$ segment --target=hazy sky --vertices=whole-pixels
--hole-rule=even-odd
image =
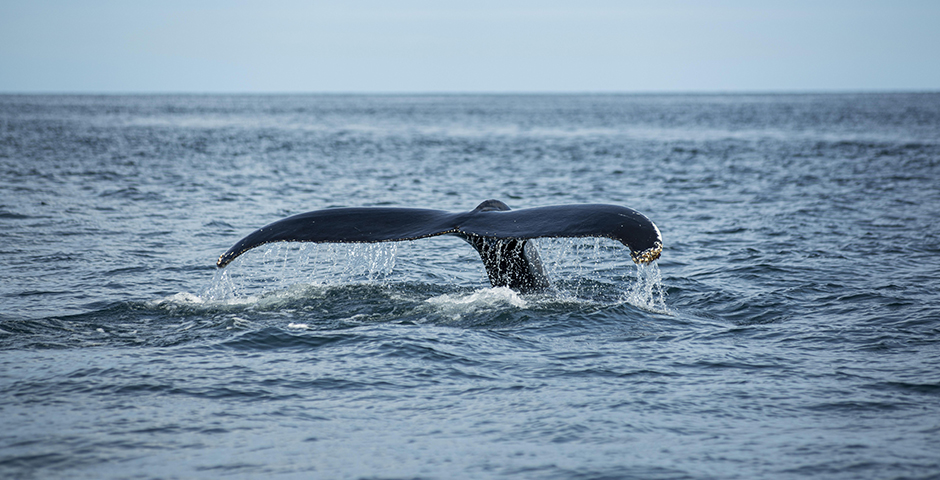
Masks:
[[[0,0],[0,92],[570,92],[940,90],[940,1],[824,1],[545,1],[278,1],[110,1]]]

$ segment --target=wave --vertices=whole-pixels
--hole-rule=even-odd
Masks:
[[[417,282],[328,284],[301,283],[251,294],[218,296],[211,284],[202,294],[182,292],[147,301],[119,302],[86,313],[29,320],[3,322],[0,332],[0,348],[61,348],[115,345],[161,347],[222,341],[239,332],[256,331],[273,328],[288,335],[309,332],[339,331],[366,326],[387,324],[436,325],[464,328],[513,328],[536,325],[555,325],[590,317],[603,323],[631,322],[672,314],[665,306],[658,268],[644,267],[638,281],[629,284],[627,289],[600,281],[560,282],[552,289],[539,294],[523,295],[505,287],[469,288]]]

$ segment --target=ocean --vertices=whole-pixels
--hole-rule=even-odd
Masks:
[[[936,93],[810,93],[805,94],[463,95],[0,95],[0,477],[14,479],[207,478],[433,479],[438,478],[591,479],[940,478],[940,94]],[[606,239],[535,239],[553,287],[531,295],[491,286],[475,250],[455,236],[376,244],[273,243],[251,250],[223,270],[215,267],[217,257],[254,229],[293,214],[334,207],[412,207],[464,212],[491,198],[517,208],[602,202],[637,209],[658,225],[665,243],[660,260],[637,267],[622,244]]]

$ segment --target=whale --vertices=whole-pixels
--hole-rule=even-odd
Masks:
[[[532,239],[554,237],[601,237],[617,240],[629,249],[632,260],[638,264],[648,264],[660,258],[663,247],[662,235],[658,227],[643,214],[627,207],[603,204],[554,205],[513,210],[502,201],[491,199],[481,203],[471,211],[456,213],[433,209],[394,207],[353,207],[321,209],[284,218],[256,230],[239,241],[219,257],[216,263],[218,268],[224,268],[242,254],[254,248],[274,242],[365,243],[408,241],[444,235],[457,236],[469,243],[480,255],[492,287],[508,287],[524,294],[549,288],[551,284]]]

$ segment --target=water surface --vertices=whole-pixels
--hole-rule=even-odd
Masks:
[[[0,96],[0,475],[10,478],[501,478],[933,478],[940,474],[940,226],[940,94],[808,94],[804,95],[174,96]],[[253,229],[288,215],[338,206],[413,206],[465,212],[491,197],[518,208],[571,203],[612,203],[638,209],[659,225],[666,244],[661,260],[646,269],[633,265],[625,248],[608,240],[538,240],[555,288],[532,296],[489,287],[477,253],[457,237],[378,245],[268,245],[246,254],[219,272],[216,257]]]

